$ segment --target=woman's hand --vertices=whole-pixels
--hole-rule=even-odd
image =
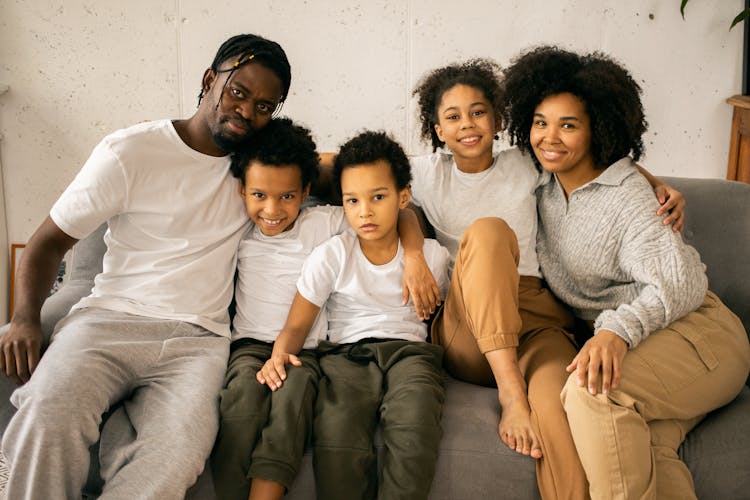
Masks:
[[[287,353],[279,353],[271,355],[271,357],[256,374],[256,378],[259,383],[267,385],[273,391],[277,390],[282,386],[283,382],[286,378],[286,374],[285,365],[290,364],[296,366],[301,366],[302,362],[297,356]]]
[[[418,257],[413,255],[405,255],[405,262],[402,283],[403,305],[407,304],[409,297],[411,297],[418,316],[420,320],[427,320],[430,316],[441,304],[441,297],[439,288],[431,271],[424,258],[423,254],[420,253]]]
[[[587,341],[566,369],[568,373],[577,372],[577,381],[580,388],[587,384],[589,392],[594,395],[600,391],[606,395],[610,389],[617,389],[620,380],[622,363],[628,349],[627,343],[615,333],[609,330],[599,330],[594,336]]]
[[[664,183],[655,187],[654,190],[657,199],[661,206],[657,211],[657,215],[661,216],[666,215],[662,222],[665,225],[672,224],[672,230],[675,232],[681,231],[684,226],[686,202],[681,192]]]

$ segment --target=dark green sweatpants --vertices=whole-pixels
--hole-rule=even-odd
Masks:
[[[250,481],[254,477],[275,481],[289,487],[297,474],[305,447],[309,440],[312,428],[313,404],[316,397],[320,370],[315,352],[304,350],[299,354],[303,366],[287,366],[287,377],[279,391],[271,392],[267,385],[261,385],[255,377],[257,372],[270,357],[272,350],[272,344],[246,339],[233,343],[223,388],[220,394],[220,426],[216,442],[210,459],[217,498],[246,500],[249,493]]]
[[[317,498],[326,500],[381,499],[426,499],[432,482],[441,434],[440,422],[445,394],[441,370],[443,351],[441,347],[421,342],[394,340],[367,339],[354,344],[337,344],[322,342],[318,349],[322,376],[315,408],[314,435],[314,462]],[[378,486],[377,454],[374,445],[374,434],[379,421],[381,425],[384,447],[381,481]]]

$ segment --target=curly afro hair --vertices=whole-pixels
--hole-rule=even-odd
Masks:
[[[295,165],[299,167],[301,174],[303,187],[314,182],[319,174],[318,168],[319,158],[316,147],[309,130],[296,124],[290,118],[277,118],[271,120],[237,151],[232,154],[230,167],[233,175],[241,180],[244,186],[246,170],[251,162],[256,161],[266,166],[282,166]]]
[[[504,72],[505,94],[502,117],[511,143],[523,151],[530,153],[539,167],[530,142],[530,133],[535,109],[546,97],[563,93],[570,93],[582,100],[590,119],[592,155],[596,166],[605,167],[630,154],[634,160],[638,160],[644,151],[642,136],[647,129],[647,125],[640,97],[641,89],[626,69],[607,55],[597,52],[581,55],[552,46],[540,46],[518,56]]]
[[[412,178],[409,160],[400,144],[382,131],[365,131],[350,139],[342,145],[339,152],[335,158],[333,168],[333,181],[339,194],[341,194],[341,177],[343,170],[358,165],[374,163],[380,160],[386,161],[390,166],[392,175],[399,190],[408,187]]]
[[[478,58],[436,69],[424,75],[413,90],[412,95],[418,97],[418,111],[421,124],[420,129],[421,138],[425,141],[430,141],[434,151],[445,144],[437,136],[435,126],[438,122],[438,109],[444,93],[455,86],[460,84],[472,87],[482,91],[487,99],[492,105],[496,121],[500,120],[504,97],[503,87],[501,81],[501,67],[492,60]]]

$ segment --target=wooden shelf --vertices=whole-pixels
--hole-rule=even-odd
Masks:
[[[727,179],[750,183],[750,96],[737,95],[725,100],[734,107],[732,123],[729,154],[727,174]]]

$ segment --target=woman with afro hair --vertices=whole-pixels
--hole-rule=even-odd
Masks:
[[[531,156],[547,177],[537,189],[539,220],[537,250],[542,273],[555,295],[568,305],[592,334],[566,369],[570,374],[561,396],[577,450],[589,481],[591,498],[696,498],[690,472],[676,453],[686,433],[710,411],[730,402],[745,383],[750,365],[750,347],[741,321],[708,289],[705,268],[697,251],[688,245],[655,214],[659,205],[647,180],[639,174],[634,162],[644,153],[642,136],[647,126],[640,97],[641,90],[626,68],[601,53],[581,55],[546,45],[520,55],[505,72],[506,95],[502,114],[512,144]]]
[[[432,69],[421,78],[412,94],[417,97],[421,138],[432,146],[434,153],[410,158],[413,178],[411,184],[412,202],[421,209],[440,243],[451,252],[452,263],[450,288],[431,325],[432,341],[445,349],[444,366],[456,380],[496,387],[500,407],[498,433],[500,440],[514,452],[535,458],[538,489],[543,499],[587,499],[588,487],[559,397],[567,378],[565,368],[578,351],[572,335],[574,320],[568,309],[555,298],[544,283],[536,255],[537,206],[535,192],[541,176],[532,159],[515,148],[496,151],[505,99],[501,67],[489,59],[473,59]],[[660,209],[666,224],[681,224],[683,203],[681,195],[645,172],[653,182],[655,193],[664,203]]]

